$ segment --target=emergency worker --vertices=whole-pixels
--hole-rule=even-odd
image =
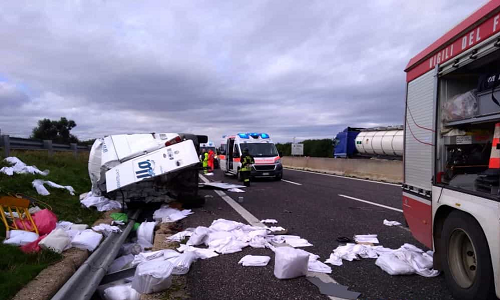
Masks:
[[[210,172],[213,172],[214,170],[214,158],[215,154],[213,150],[211,148],[208,153],[208,166],[210,170]]]
[[[250,185],[251,170],[252,164],[256,163],[255,162],[253,157],[249,154],[249,150],[244,148],[243,153],[243,154],[241,158],[241,162],[242,166],[240,170],[241,177],[243,181],[245,186],[249,187]]]
[[[208,158],[209,156],[207,152],[204,152],[203,155],[203,164],[204,174],[207,174],[208,172]]]

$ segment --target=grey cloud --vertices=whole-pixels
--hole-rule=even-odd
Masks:
[[[67,116],[77,121],[76,133],[81,139],[119,132],[190,131],[208,134],[215,140],[221,135],[237,131],[265,131],[283,142],[295,137],[331,137],[346,126],[359,126],[401,124],[403,120],[405,80],[404,68],[408,60],[481,4],[458,0],[376,1],[333,2],[329,1],[260,1],[240,2],[214,1],[151,2],[138,4],[132,1],[95,1],[29,3],[7,2],[0,4],[0,64],[10,86],[21,83],[30,89],[29,95],[21,93],[15,113],[31,122],[15,122],[0,108],[0,128],[27,135],[39,118]],[[0,85],[0,100],[12,106],[13,100],[3,100]]]

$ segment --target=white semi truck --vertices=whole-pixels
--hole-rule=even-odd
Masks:
[[[407,76],[405,123],[404,162],[404,178],[402,198],[404,215],[415,238],[435,251],[433,267],[443,271],[447,284],[455,299],[495,299],[500,296],[500,151],[498,146],[500,135],[500,94],[500,31],[500,0],[491,0],[435,42],[411,59],[405,71]]]

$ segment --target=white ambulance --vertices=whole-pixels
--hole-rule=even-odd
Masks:
[[[241,167],[240,159],[244,150],[248,149],[250,155],[254,157],[255,163],[252,167],[251,173],[251,177],[256,178],[273,178],[276,180],[281,180],[283,173],[283,168],[279,154],[275,145],[267,133],[239,133],[234,135],[224,136],[223,137],[219,151],[220,168],[227,174],[237,175],[238,179],[242,179],[239,171]]]

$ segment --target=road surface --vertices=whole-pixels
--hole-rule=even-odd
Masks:
[[[401,186],[292,170],[286,169],[284,175],[284,180],[279,182],[263,180],[252,182],[252,187],[245,189],[246,193],[225,193],[235,201],[240,195],[244,197],[243,207],[259,220],[269,218],[278,219],[279,225],[288,229],[289,234],[300,235],[315,246],[303,248],[310,252],[320,255],[322,261],[326,260],[332,251],[339,245],[335,238],[342,236],[351,237],[357,234],[377,234],[381,245],[391,248],[398,248],[405,243],[410,243],[425,249],[423,245],[418,243],[407,229],[402,227],[389,227],[382,224],[384,219],[399,221],[404,224],[404,219],[401,209]],[[212,259],[196,261],[188,275],[188,290],[193,299],[326,299],[315,286],[304,278],[288,280],[279,280],[273,276],[273,260],[265,267],[243,267],[237,264],[241,257],[248,254],[274,256],[270,250],[247,247],[242,252],[220,256]],[[345,261],[341,267],[333,266],[330,277],[339,283],[348,286],[350,290],[362,293],[359,299],[452,299],[446,288],[443,276],[432,278],[425,278],[417,275],[405,276],[390,276],[375,265],[375,259],[363,259],[358,261],[349,262]],[[194,210],[195,214],[182,221],[184,227],[209,226],[214,219],[223,218],[247,223],[245,219],[212,190],[202,190],[201,194],[208,195],[206,206]],[[207,176],[211,181],[238,182],[234,177],[226,177],[217,169],[214,176]]]

